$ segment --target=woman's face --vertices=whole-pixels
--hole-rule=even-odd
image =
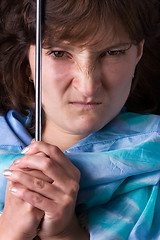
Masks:
[[[61,42],[57,45],[53,45],[51,49],[42,49],[42,102],[46,117],[46,128],[50,132],[55,129],[72,134],[87,135],[92,132],[99,130],[117,115],[124,105],[129,94],[136,65],[141,57],[143,49],[143,42],[138,45],[132,45],[130,40],[122,29],[117,37],[112,31],[107,31],[102,28],[92,40],[89,44],[85,44],[81,45],[81,43],[73,45],[65,41]],[[29,59],[33,81],[35,79],[35,46],[31,46],[29,52]]]

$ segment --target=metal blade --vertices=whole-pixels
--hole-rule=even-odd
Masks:
[[[36,57],[35,82],[35,140],[37,141],[41,141],[42,137],[41,136],[41,53],[42,49],[41,42],[41,7],[42,5],[41,0],[37,0],[37,4],[36,19]]]

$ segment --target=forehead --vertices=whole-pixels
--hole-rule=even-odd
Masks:
[[[125,44],[125,43],[129,43],[132,41],[131,40],[123,27],[119,24],[114,25],[111,23],[106,26],[103,24],[101,25],[97,31],[89,32],[89,34],[86,33],[86,35],[84,38],[80,39],[76,36],[70,39],[56,39],[52,38],[52,40],[54,41],[50,42],[49,47],[59,46],[68,48],[75,47],[75,46],[82,49],[88,48],[92,49],[99,50],[106,48],[108,48]]]
[[[90,48],[94,49],[109,48],[112,46],[121,45],[121,44],[130,42],[132,40],[130,40],[128,35],[125,31],[123,27],[119,25],[118,27],[113,25],[114,24],[108,24],[108,26],[101,25],[96,34],[94,36],[94,33],[90,39],[89,37],[89,41],[84,42],[83,41],[82,46],[87,46]]]

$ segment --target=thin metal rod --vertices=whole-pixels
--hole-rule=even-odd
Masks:
[[[41,53],[42,49],[41,42],[41,0],[37,0],[37,4],[36,19],[36,60],[35,79],[35,140],[37,141],[41,141],[41,103]]]

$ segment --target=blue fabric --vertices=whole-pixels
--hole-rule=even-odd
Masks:
[[[160,213],[160,194],[159,190],[160,178],[160,117],[155,115],[144,115],[129,113],[122,113],[104,128],[96,133],[90,135],[73,146],[65,152],[69,159],[80,169],[81,173],[80,189],[77,201],[77,211],[82,211],[87,210],[90,230],[90,240],[123,240],[127,239],[132,240],[160,240],[160,229],[159,225]],[[2,174],[3,170],[8,168],[13,161],[20,156],[20,152],[26,143],[30,144],[31,138],[27,133],[25,140],[25,135],[22,129],[24,128],[20,123],[26,124],[19,115],[11,113],[10,117],[6,118],[4,116],[0,117],[0,130],[3,125],[3,134],[0,138],[0,210],[3,210],[6,181]],[[5,136],[10,136],[8,140],[4,141]],[[19,124],[21,125],[21,132],[19,130]],[[14,121],[18,123],[13,125]],[[21,134],[23,135],[21,140]]]
[[[19,157],[21,152],[23,148],[31,143],[32,138],[29,134],[25,128],[25,127],[29,127],[30,124],[32,119],[31,118],[31,114],[28,110],[28,115],[26,116],[21,116],[17,111],[11,110],[5,115],[7,116],[0,116],[0,213],[2,212],[4,205],[5,193],[6,185],[7,181],[6,180],[3,176],[2,174],[3,170],[8,169],[12,162]],[[8,152],[10,152],[9,156]]]

